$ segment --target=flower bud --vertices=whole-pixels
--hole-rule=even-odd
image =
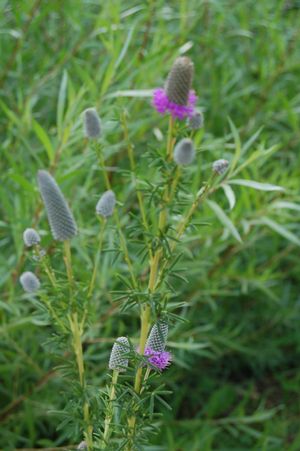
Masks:
[[[225,173],[228,168],[229,164],[229,163],[227,160],[223,159],[219,159],[214,162],[212,166],[213,171],[219,175],[221,175]]]
[[[69,240],[77,234],[77,227],[72,213],[61,191],[54,178],[46,170],[40,170],[38,173],[38,182],[40,190],[46,210],[52,234],[55,239],[61,241]]]
[[[191,129],[195,130],[199,129],[203,127],[204,120],[203,115],[200,111],[196,111],[193,115],[188,118],[187,123],[187,124]]]
[[[186,138],[184,138],[177,143],[174,149],[174,161],[179,165],[187,165],[191,164],[195,157],[195,151],[193,143],[190,139]]]
[[[101,133],[101,122],[98,114],[95,108],[89,108],[84,111],[83,115],[84,129],[85,136],[90,139],[94,139],[99,137]]]
[[[116,202],[116,197],[113,191],[111,190],[107,190],[109,191],[104,192],[100,198],[96,206],[96,213],[101,216],[105,218],[112,216]]]
[[[128,366],[128,358],[124,358],[124,354],[128,353],[130,349],[130,346],[127,338],[125,337],[119,337],[114,344],[110,355],[109,364],[109,369],[114,370],[121,371],[125,371],[127,366]]]
[[[161,352],[165,350],[166,342],[168,334],[168,325],[166,322],[162,321],[158,321],[152,328],[146,343],[146,347],[158,352]]]
[[[28,247],[39,244],[41,240],[39,235],[37,231],[32,228],[28,228],[24,231],[23,236],[24,244]]]
[[[25,292],[32,293],[38,291],[40,287],[40,282],[39,280],[34,273],[33,273],[29,271],[22,273],[19,280]]]
[[[166,93],[169,100],[174,103],[178,105],[187,105],[188,103],[190,90],[191,88],[194,71],[194,66],[191,60],[187,57],[178,57],[175,61],[171,70],[168,76],[166,84]]]

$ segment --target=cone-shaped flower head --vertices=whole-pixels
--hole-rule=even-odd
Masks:
[[[212,166],[213,171],[219,175],[221,175],[225,173],[228,168],[229,164],[229,163],[227,160],[223,159],[219,159],[214,162]]]
[[[153,99],[152,104],[159,114],[171,113],[172,117],[181,120],[187,117],[191,117],[195,112],[195,106],[197,99],[195,93],[191,88],[194,70],[194,66],[191,60],[187,57],[180,57],[176,59],[167,79],[165,89],[161,88],[158,88],[153,91]]]
[[[114,344],[110,355],[109,365],[109,369],[114,370],[122,371],[126,371],[126,367],[128,366],[128,358],[124,357],[124,354],[127,354],[130,350],[130,346],[127,338],[125,337],[119,337]]]
[[[196,111],[193,115],[188,118],[187,123],[187,124],[191,129],[195,130],[199,129],[203,127],[204,120],[203,115],[200,111]]]
[[[194,66],[190,58],[186,57],[178,57],[175,61],[171,70],[168,76],[166,84],[166,93],[169,100],[177,105],[187,106],[188,104],[190,89],[191,89],[194,72]]]
[[[28,228],[24,231],[23,236],[23,238],[24,242],[27,247],[31,247],[31,246],[39,244],[41,240],[39,235],[37,231],[32,228]]]
[[[193,143],[190,139],[186,138],[184,138],[177,143],[174,149],[174,161],[179,165],[187,165],[191,164],[195,157],[195,151]]]
[[[162,321],[158,321],[152,328],[146,343],[146,348],[150,348],[155,351],[160,352],[164,351],[165,350],[166,342],[168,334],[168,325],[166,322]]]
[[[100,198],[96,206],[96,213],[101,216],[105,218],[112,216],[116,202],[116,197],[113,191],[111,190],[107,190],[109,191],[104,192]]]
[[[46,170],[40,170],[38,173],[38,182],[40,190],[46,210],[52,234],[55,239],[61,241],[69,240],[77,234],[77,227],[72,213],[59,187],[53,177]]]
[[[83,115],[84,129],[85,136],[90,139],[94,139],[99,137],[101,133],[101,122],[98,114],[95,108],[89,108],[84,111]]]
[[[19,280],[25,292],[32,293],[38,291],[40,287],[40,282],[39,280],[34,273],[33,273],[29,271],[22,273]]]

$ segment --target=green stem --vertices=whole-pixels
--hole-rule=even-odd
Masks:
[[[73,312],[69,317],[70,326],[72,333],[72,337],[73,347],[76,358],[80,384],[83,392],[85,391],[86,387],[85,376],[83,355],[82,344],[82,329],[79,325],[77,312]],[[90,423],[89,406],[86,400],[83,405],[83,416],[85,424],[86,429],[84,434],[87,445],[88,451],[93,451],[92,427]]]
[[[214,179],[216,175],[213,173],[203,189],[197,197],[191,206],[186,215],[182,218],[177,227],[175,234],[175,238],[170,245],[170,250],[172,254],[176,247],[187,227],[192,217],[199,206],[207,197],[210,193],[210,189],[212,185]],[[169,261],[165,261],[160,270],[155,286],[155,290],[157,290],[162,281],[163,277],[163,271],[167,268]]]
[[[68,240],[63,241],[64,247],[64,260],[66,268],[67,275],[69,284],[69,288],[70,292],[72,305],[73,305],[73,298],[74,280],[72,266],[71,254],[70,241]]]
[[[114,212],[114,216],[118,230],[120,241],[121,247],[124,254],[124,257],[128,267],[131,277],[133,285],[136,289],[138,286],[138,284],[133,270],[133,266],[130,258],[129,253],[126,242],[122,230],[119,216],[117,208],[115,208]],[[98,153],[99,162],[104,174],[106,189],[109,190],[111,189],[111,185],[109,180],[108,175],[105,169],[103,155],[102,150],[100,146],[99,145],[96,149],[97,155]]]
[[[134,156],[133,147],[129,139],[129,135],[128,130],[125,113],[123,113],[121,117],[123,128],[124,134],[124,138],[127,143],[127,148],[130,165],[132,176],[133,181],[136,192],[137,197],[143,225],[146,232],[149,232],[149,225],[147,219],[145,210],[144,201],[141,191],[138,190],[137,185],[136,168],[136,164]],[[151,255],[151,247],[149,242],[147,240],[147,245],[150,257]]]
[[[103,242],[104,238],[104,234],[106,223],[106,219],[104,218],[101,222],[101,226],[100,230],[99,235],[98,247],[95,259],[93,272],[91,280],[89,285],[88,296],[89,297],[91,297],[94,289],[96,277],[101,255]]]
[[[56,313],[51,304],[51,303],[48,298],[45,294],[41,294],[41,299],[46,306],[48,310],[52,316],[60,326],[65,333],[67,331],[66,327]]]
[[[139,352],[142,356],[144,353],[146,343],[151,322],[151,308],[149,304],[143,304],[141,307],[141,328],[139,344]],[[150,272],[148,286],[149,293],[153,293],[155,290],[156,281],[158,274],[159,265],[162,252],[161,248],[158,248],[152,257],[150,257]],[[169,196],[169,187],[167,186],[163,195],[163,206],[159,214],[158,229],[159,233],[163,233],[165,229],[167,221],[167,211]],[[174,123],[174,119],[170,116],[168,132],[166,156],[166,160],[170,161],[172,157],[172,152],[174,144],[173,133]],[[143,369],[141,366],[137,369],[134,384],[134,389],[137,394],[140,394],[142,386],[143,377]],[[129,418],[128,423],[130,431],[130,441],[128,449],[132,449],[132,444],[135,431],[136,414]]]
[[[70,242],[71,241],[67,240],[64,243],[64,259],[69,285],[71,306],[72,312],[69,316],[69,320],[72,337],[72,343],[76,359],[80,385],[84,394],[84,392],[86,387],[85,378],[83,354],[82,343],[83,324],[79,324],[74,295],[74,280],[72,266]],[[89,406],[86,400],[83,404],[83,416],[86,428],[85,433],[85,438],[88,451],[93,451],[92,425],[90,423]]]
[[[39,244],[38,244],[34,246],[34,254],[37,259],[41,262],[43,270],[47,275],[52,285],[55,290],[57,287],[57,283],[55,275],[50,265],[48,265],[47,258],[47,256],[43,255],[42,249],[41,248]]]
[[[104,426],[102,449],[108,444],[108,441],[111,433],[110,428],[111,421],[113,417],[114,409],[113,403],[115,399],[115,397],[116,389],[115,389],[117,382],[119,374],[119,370],[114,370],[113,372],[111,386],[110,385],[109,399]]]

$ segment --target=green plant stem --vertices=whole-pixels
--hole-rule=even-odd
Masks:
[[[98,246],[94,264],[93,272],[89,287],[88,293],[88,297],[92,296],[95,284],[96,277],[101,255],[103,242],[104,238],[104,233],[106,224],[106,220],[104,217],[101,221],[101,226],[99,234]]]
[[[83,395],[86,388],[84,365],[82,345],[83,323],[79,325],[74,296],[74,280],[72,267],[71,254],[70,241],[66,240],[64,243],[64,259],[69,285],[71,308],[72,312],[69,316],[69,320],[72,337],[72,343],[76,359],[80,385],[82,389]],[[84,433],[88,451],[93,451],[92,425],[90,423],[89,406],[86,400],[83,404],[83,416],[86,428],[85,433]]]
[[[114,216],[116,223],[119,235],[121,247],[122,251],[123,251],[125,260],[127,264],[134,288],[138,288],[138,284],[134,272],[132,263],[130,258],[128,249],[126,241],[123,233],[117,208],[115,208],[114,212]],[[103,156],[101,147],[98,145],[96,152],[98,156],[100,165],[104,174],[106,189],[109,190],[111,189],[111,185],[107,173],[105,169]]]
[[[56,290],[57,286],[57,283],[56,278],[54,274],[47,264],[47,263],[43,257],[41,262],[42,264],[42,266],[50,281],[54,289],[55,288]]]
[[[149,226],[146,215],[143,196],[141,192],[137,187],[136,164],[134,156],[133,147],[129,139],[129,135],[128,130],[125,113],[123,113],[121,118],[124,134],[124,138],[127,143],[127,149],[130,165],[133,181],[136,192],[137,197],[143,225],[146,232],[149,232]],[[151,246],[147,240],[147,245],[150,257],[151,255]]]
[[[55,290],[57,287],[57,281],[54,273],[50,265],[48,265],[47,258],[47,256],[43,255],[42,250],[39,244],[38,244],[34,246],[34,251],[33,251],[35,256],[41,263],[43,269],[50,281],[50,282]]]
[[[51,304],[51,303],[46,295],[47,294],[42,293],[40,297],[41,297],[41,299],[46,306],[49,312],[55,320],[60,326],[65,333],[67,331],[66,327],[56,313]]]
[[[68,240],[63,241],[64,247],[64,259],[69,285],[70,294],[71,298],[71,301],[72,307],[74,302],[73,298],[74,280],[72,267],[71,254],[70,241]]]
[[[117,382],[119,374],[119,370],[114,370],[112,376],[112,380],[110,388],[109,397],[108,407],[105,420],[103,437],[102,450],[108,443],[108,442],[110,435],[110,427],[111,421],[113,417],[114,409],[113,403],[115,399],[115,395],[116,391],[115,389]]]
[[[151,308],[149,304],[143,304],[141,307],[141,313],[140,317],[141,323],[141,329],[139,343],[139,353],[143,356],[151,322]],[[148,286],[148,290],[150,294],[154,292],[158,273],[160,259],[162,254],[161,248],[158,248],[150,259],[150,272]],[[167,185],[163,197],[163,206],[159,215],[158,227],[159,233],[163,233],[166,226],[167,220],[168,190],[168,187]],[[173,137],[174,120],[170,115],[167,142],[166,159],[167,161],[171,160],[174,142]],[[137,370],[135,378],[134,389],[137,394],[140,394],[142,386],[143,377],[143,368],[140,366]],[[128,450],[132,450],[132,440],[134,436],[134,432],[136,420],[136,415],[129,418],[128,423],[130,431],[130,442]]]
[[[181,220],[178,225],[175,234],[175,238],[170,245],[170,249],[171,253],[175,250],[176,246],[186,229],[189,224],[191,219],[195,212],[198,208],[201,203],[204,202],[207,197],[210,193],[210,189],[217,174],[213,173],[210,178],[202,190],[192,204],[185,216]],[[166,269],[169,262],[165,261],[160,270],[155,286],[155,290],[157,290],[162,281],[164,270]]]

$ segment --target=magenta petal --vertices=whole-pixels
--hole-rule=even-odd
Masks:
[[[194,91],[190,91],[189,96],[188,105],[178,105],[170,101],[167,96],[164,89],[158,88],[153,91],[153,95],[152,104],[159,114],[164,114],[169,111],[173,118],[178,118],[176,119],[182,120],[193,115],[195,111],[195,106],[197,99],[197,97]]]
[[[154,350],[150,348],[146,348],[144,354],[144,355],[148,357],[148,360],[150,364],[158,368],[159,370],[163,370],[170,364],[171,360],[171,355],[169,352],[165,351],[160,352],[158,351],[154,351]]]

